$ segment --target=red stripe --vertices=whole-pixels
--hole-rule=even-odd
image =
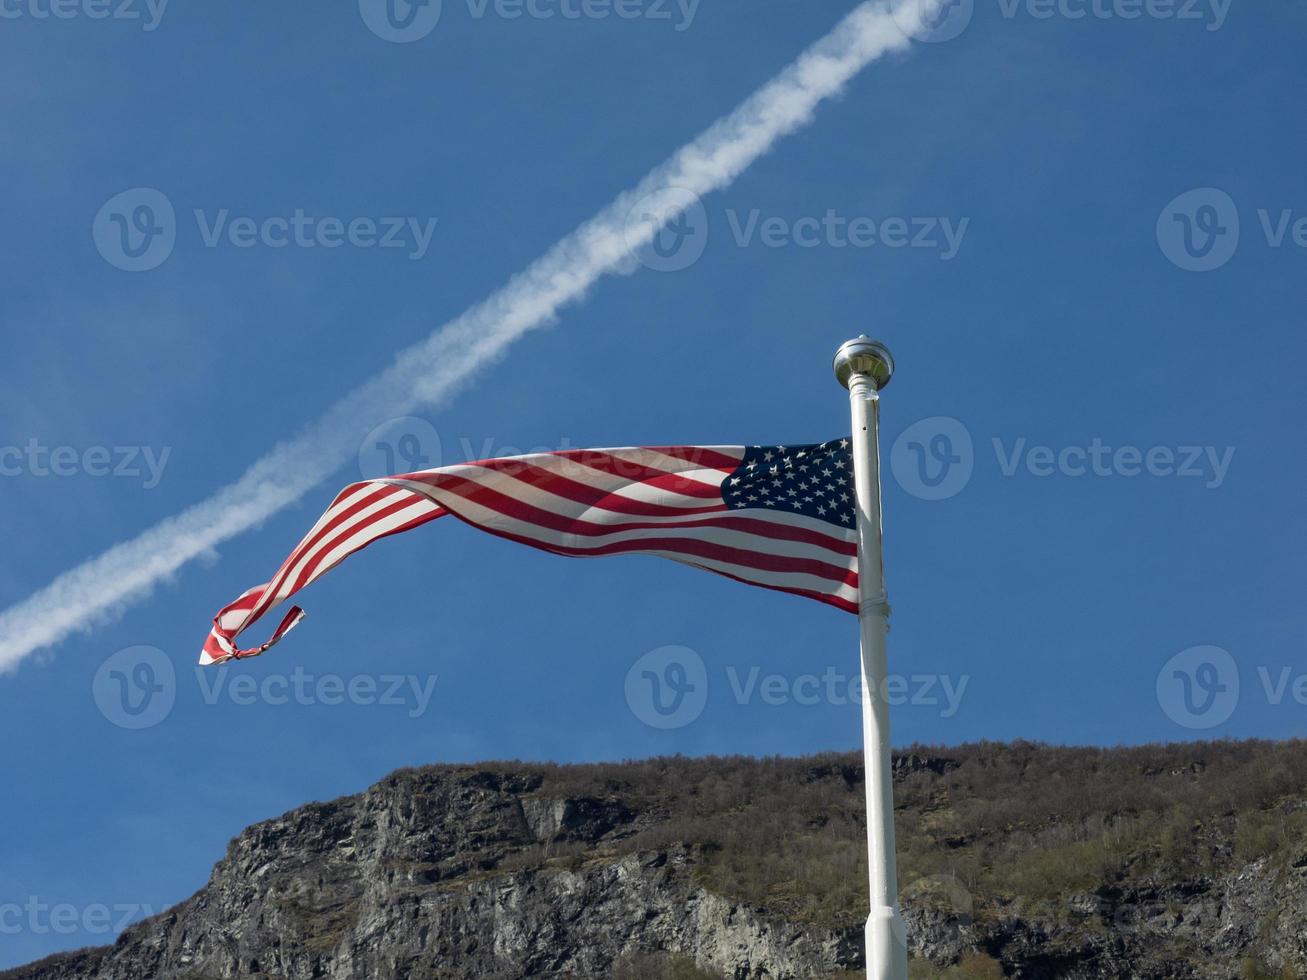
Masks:
[[[667,473],[659,474],[649,469],[642,478],[635,482],[641,485],[690,497],[702,499],[722,499],[720,485],[712,485],[691,479],[682,474]]]
[[[617,476],[634,483],[643,483],[691,496],[712,498],[720,496],[720,480],[716,483],[709,483],[689,476],[687,471],[676,471],[648,466],[641,463],[590,450],[586,451],[568,451],[551,454],[597,471]],[[712,469],[717,467],[702,465],[697,470]],[[725,473],[733,472],[736,467],[732,465]]]
[[[266,586],[261,590],[256,589],[225,607],[215,618],[215,630],[230,641],[237,635],[251,626],[276,603],[271,604],[246,621],[239,629],[232,631],[222,628],[218,623],[227,613],[243,608],[248,610],[269,594]],[[405,532],[449,513],[437,504],[437,509],[429,514],[423,514],[395,528],[367,540],[337,560],[335,564],[382,538]],[[203,646],[215,659],[228,656],[211,633]],[[298,611],[293,610],[268,642],[268,646],[276,642],[285,633],[285,628]],[[282,601],[293,595],[304,585],[301,580]],[[416,495],[409,492],[405,504],[411,503]],[[323,557],[331,548],[327,548],[322,553]]]
[[[767,584],[745,579],[717,569],[701,565],[695,565],[695,567],[711,572],[748,585],[815,599],[856,615],[858,611],[858,603],[833,594],[798,588],[791,588]],[[857,586],[857,576],[855,572],[853,586]]]
[[[571,547],[543,542],[515,533],[492,528],[460,513],[447,502],[441,501],[451,512],[477,527],[543,550],[562,555],[596,557],[605,555],[646,551],[673,551],[697,557],[713,559],[767,571],[809,574],[843,584],[856,585],[856,571],[819,560],[773,555],[689,538],[659,537],[587,547]],[[467,485],[469,493],[453,488],[444,488],[489,509],[521,521],[563,533],[580,533],[579,528],[585,523],[548,512],[458,478],[449,478]]]
[[[562,469],[555,469],[526,462],[523,458],[482,461],[471,465],[517,478],[533,486],[541,486],[546,479],[566,480],[599,493],[612,493],[631,485],[648,485],[687,496],[703,499],[721,500],[720,484],[710,484],[684,475],[617,460],[592,452],[590,460],[570,459],[569,462],[621,478],[625,482],[622,487],[609,489],[595,488],[583,482],[571,480]],[[534,478],[526,480],[524,473]]]
[[[560,532],[590,537],[633,530],[705,527],[716,527],[750,533],[766,538],[809,544],[851,557],[857,554],[856,542],[834,537],[817,531],[758,518],[741,516],[727,510],[724,506],[712,510],[718,516],[676,522],[672,524],[638,521],[609,524],[568,517],[530,504],[521,499],[484,486],[474,480],[442,473],[439,483],[428,482],[487,508],[525,522]],[[696,514],[698,509],[687,509],[684,513]]]
[[[638,501],[623,497],[614,492],[595,488],[566,478],[534,466],[527,466],[520,472],[511,473],[512,478],[535,490],[550,493],[587,506],[600,506],[605,509],[624,514],[647,517],[674,517],[723,512],[727,507],[718,494],[716,504],[702,507],[677,507]],[[445,472],[432,471],[414,475],[414,482],[447,489],[474,500],[473,492],[477,491],[509,499],[517,499],[483,486],[475,480]],[[472,489],[466,492],[450,485],[455,483]],[[533,518],[532,523],[544,523]]]
[[[286,576],[299,560],[343,523],[373,503],[398,491],[409,492],[389,484],[376,484],[374,492],[366,493],[358,500],[333,518],[309,538],[300,542],[269,583],[261,597],[268,599],[268,605],[258,608],[256,618],[266,612],[275,598]],[[339,493],[327,510],[328,514],[343,499],[352,492],[367,483],[356,483],[348,486]],[[300,587],[296,586],[290,595]]]
[[[252,608],[262,596],[266,590],[266,585],[259,587],[236,600],[231,603],[222,610],[222,614],[232,611],[242,609],[247,610]]]
[[[326,513],[331,517],[299,543],[268,584],[251,590],[223,609],[218,617],[241,618],[242,625],[232,631],[216,626],[204,646],[214,660],[227,656],[218,640],[231,641],[268,611],[340,562],[381,538],[405,532],[449,513],[480,530],[554,554],[578,557],[656,553],[746,584],[815,599],[856,614],[858,602],[831,595],[830,591],[770,584],[749,579],[750,571],[802,575],[857,589],[856,542],[811,528],[733,512],[722,498],[721,477],[737,469],[743,459],[705,447],[667,446],[628,450],[634,457],[646,453],[669,457],[664,466],[650,465],[637,458],[624,458],[622,450],[567,450],[540,456],[479,461],[476,480],[441,469],[349,485],[336,496]],[[581,545],[554,544],[486,525],[453,509],[424,490],[403,486],[406,480],[514,520]],[[583,508],[601,508],[623,520],[609,524],[558,514],[528,501],[546,493]],[[622,495],[630,486],[643,486],[705,503],[683,507],[632,499]],[[758,549],[771,540],[825,549],[833,558],[774,555]],[[565,475],[567,462],[618,478],[621,485],[607,490]],[[740,547],[680,534],[695,529],[709,529],[745,534],[746,545]],[[432,509],[389,530],[379,531],[377,525],[419,503]],[[293,609],[264,646],[240,653],[252,655],[267,648],[298,621],[299,609]],[[598,544],[598,537],[648,531],[655,536]],[[513,480],[502,491],[480,482],[491,472]],[[337,514],[332,512],[352,493],[360,496]],[[724,563],[737,569],[736,573],[711,567],[704,562]],[[340,547],[349,549],[327,565],[328,556]],[[378,506],[382,509],[362,517],[364,510]]]
[[[629,486],[650,486],[686,497],[713,500],[721,500],[721,487],[659,469],[651,469],[646,466],[622,466],[622,473],[617,473],[605,466],[584,464],[579,460],[568,460],[573,465],[582,465],[601,473],[610,473],[627,481],[621,486],[605,489],[574,480],[561,469],[551,469],[518,459],[484,460],[479,463],[465,464],[508,476],[542,490],[553,490],[547,483],[566,480],[571,485],[587,487],[595,494],[615,494]],[[432,475],[434,470],[424,473],[409,474],[415,481]]]
[[[448,512],[466,524],[493,535],[551,553],[569,557],[599,557],[610,554],[623,553],[638,554],[643,550],[685,550],[680,548],[659,548],[655,549],[629,548],[618,550],[599,550],[573,549],[545,543],[511,532],[486,526],[450,508]],[[707,566],[689,562],[699,568],[748,584],[818,599],[852,612],[857,612],[857,604],[823,592],[761,583]],[[856,569],[844,569],[833,566],[827,566],[837,574],[833,576],[810,572],[856,589],[858,585],[858,574]],[[714,554],[696,554],[686,551],[690,556],[720,560],[768,571],[792,572],[803,569],[775,569]],[[738,549],[721,549],[725,551],[735,551]],[[706,542],[693,542],[704,546]],[[825,564],[815,561],[810,564]],[[790,559],[797,562],[802,560]]]
[[[739,467],[742,458],[736,458],[704,447],[690,446],[640,447],[637,451],[648,451],[684,461],[698,468],[720,470],[724,472],[730,472]],[[636,471],[645,468],[643,464],[600,450],[560,450],[550,454],[580,461],[588,465],[605,466],[604,460],[610,460],[615,475],[626,475],[627,470],[615,467],[632,467]]]
[[[401,497],[371,515],[360,525],[346,529],[318,549],[316,555],[302,568],[286,598],[303,588],[318,567],[331,551],[352,537],[363,533],[377,523],[409,507],[416,501],[426,499],[413,492],[400,487],[391,487],[402,492]],[[397,532],[398,528],[366,540],[337,559],[324,572],[372,542]],[[425,523],[426,515],[422,515],[406,523],[407,527]]]
[[[584,533],[576,529],[588,523],[528,503],[522,499],[483,485],[474,480],[449,474],[431,473],[424,482],[438,490],[444,490],[491,510],[540,527],[563,533]],[[703,513],[724,513],[727,509],[723,503],[710,508],[663,508],[657,505],[648,505],[657,512],[653,515],[639,516],[690,516]],[[578,502],[593,505],[609,495],[599,492],[599,500],[582,500]],[[592,527],[605,527],[591,524]],[[662,513],[669,510],[670,514]]]

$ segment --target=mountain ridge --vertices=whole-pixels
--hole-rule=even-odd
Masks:
[[[177,906],[127,929],[113,945],[65,953],[0,973],[0,980],[292,978],[341,977],[728,977],[738,979],[854,975],[863,965],[861,923],[866,914],[862,765],[858,754],[832,753],[799,758],[679,757],[573,767],[508,761],[397,770],[359,794],[306,805],[248,828],[233,840],[204,887]],[[1028,743],[909,747],[894,758],[901,882],[914,977],[1293,977],[1307,974],[1307,742],[1215,742],[1113,749],[1061,748]]]

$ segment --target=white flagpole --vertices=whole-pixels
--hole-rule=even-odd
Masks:
[[[834,360],[835,376],[849,391],[852,421],[852,454],[855,478],[859,568],[859,612],[863,690],[862,706],[870,895],[870,913],[865,929],[867,980],[907,980],[906,930],[898,909],[889,712],[884,689],[887,672],[886,645],[889,607],[884,586],[879,455],[879,393],[891,379],[894,363],[886,346],[862,336],[839,347]]]

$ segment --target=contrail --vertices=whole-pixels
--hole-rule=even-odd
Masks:
[[[563,305],[579,300],[600,277],[628,266],[636,252],[698,197],[725,187],[780,139],[808,122],[818,104],[836,93],[863,68],[887,52],[906,48],[913,33],[934,15],[935,0],[867,0],[852,11],[839,25],[728,115],[721,119],[497,291],[401,354],[392,366],[347,395],[297,437],[275,447],[234,482],[200,503],[64,573],[30,597],[0,614],[0,672],[10,671],[29,654],[115,616],[189,562],[298,500],[357,453],[361,420],[385,420],[442,402],[524,333],[551,322]],[[632,225],[627,216],[638,202],[655,217]]]

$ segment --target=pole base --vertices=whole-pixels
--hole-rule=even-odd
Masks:
[[[896,908],[889,907],[873,908],[865,926],[867,980],[908,980],[907,966],[906,927]]]

